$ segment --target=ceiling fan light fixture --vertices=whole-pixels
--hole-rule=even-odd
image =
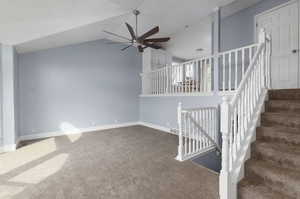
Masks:
[[[116,37],[121,38],[130,42],[130,45],[120,50],[122,50],[122,51],[127,49],[132,46],[136,46],[138,48],[139,52],[144,52],[142,51],[146,48],[161,49],[162,47],[158,44],[161,43],[166,42],[170,40],[170,38],[168,37],[154,38],[151,37],[159,32],[159,26],[156,26],[140,36],[139,34],[138,36],[138,15],[140,15],[140,11],[138,10],[133,10],[133,14],[134,14],[136,19],[135,30],[134,29],[131,25],[125,22],[125,24],[130,34],[131,39],[108,31],[103,31],[106,33],[112,35]]]

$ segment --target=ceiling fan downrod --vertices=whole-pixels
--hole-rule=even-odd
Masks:
[[[134,16],[135,15],[136,26],[136,30],[135,33],[136,31],[136,36],[138,39],[138,16],[140,13],[140,11],[136,9],[134,10],[133,11]]]

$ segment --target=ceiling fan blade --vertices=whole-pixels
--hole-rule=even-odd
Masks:
[[[105,44],[111,44],[109,45],[118,44],[131,44],[133,42],[108,42]]]
[[[155,38],[145,39],[144,42],[166,42],[170,40],[170,38],[168,37],[164,38]]]
[[[157,25],[156,27],[147,32],[138,38],[139,40],[143,40],[159,32],[159,28]]]
[[[133,29],[128,23],[125,23],[129,31],[133,41],[134,39],[135,41],[136,37]]]
[[[148,47],[155,49],[160,49],[163,48],[157,45],[148,43],[144,43],[145,46]]]
[[[121,39],[127,40],[131,42],[131,39],[128,38],[121,35],[119,35],[115,33],[110,32],[105,30],[102,31],[108,34],[112,35],[116,37],[123,38]]]
[[[130,45],[121,49],[123,51],[127,49],[132,46],[134,45]]]

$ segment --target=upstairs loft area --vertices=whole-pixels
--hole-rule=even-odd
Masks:
[[[254,56],[257,50],[258,44],[253,44],[241,48],[219,53],[215,55],[206,56],[201,58],[173,65],[171,64],[167,64],[158,69],[151,70],[147,70],[144,61],[143,73],[141,74],[142,82],[142,96],[174,96],[181,95],[179,96],[200,95],[211,95],[213,91],[217,91],[221,94],[232,93],[237,89],[250,64],[250,61]]]

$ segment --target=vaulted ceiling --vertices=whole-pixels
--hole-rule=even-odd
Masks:
[[[142,13],[139,19],[139,33],[143,33],[155,25],[159,25],[161,30],[159,36],[168,36],[181,31],[186,25],[198,23],[204,17],[209,15],[217,7],[227,5],[235,0],[187,0],[189,1],[178,0],[81,0],[0,0],[0,43],[16,45],[19,52],[28,52],[43,49],[61,46],[104,38],[115,39],[103,33],[103,29],[121,34],[125,36],[129,36],[124,24],[125,21],[134,24],[134,17],[131,13],[133,9],[138,8]],[[245,2],[250,0],[241,0]]]

